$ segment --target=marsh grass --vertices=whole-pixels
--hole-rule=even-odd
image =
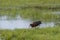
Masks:
[[[31,19],[32,20],[37,20],[48,21],[52,21],[50,20],[54,21],[54,19],[56,23],[56,19],[58,22],[60,18],[60,15],[57,14],[57,15],[50,13],[53,11],[49,10],[43,9],[45,10],[32,8],[24,9],[25,8],[22,9],[18,7],[22,6],[31,5],[29,6],[35,5],[41,5],[45,4],[43,5],[48,4],[60,4],[60,0],[0,0],[0,16],[2,16],[6,15],[12,17],[10,18],[14,17],[13,18],[17,15],[20,15],[21,17],[26,19],[27,18]],[[49,28],[40,28],[32,29],[34,28],[30,29],[19,29],[11,30],[5,29],[7,30],[3,29],[5,30],[0,30],[0,38],[3,40],[60,40],[60,27],[56,27],[52,28],[48,27]],[[45,5],[48,6],[55,6],[53,5]]]
[[[60,2],[60,0],[0,0],[0,16],[2,16],[6,15],[12,18],[13,18],[17,17],[15,16],[18,15],[25,19],[30,19],[34,21],[37,20],[48,21],[52,21],[50,20],[57,21],[55,20],[59,21],[60,16],[58,15],[57,15],[50,13],[54,11],[54,10],[46,9],[49,7],[54,6],[52,7],[57,6],[59,6]],[[31,7],[29,6],[34,6],[34,5],[36,6],[40,5],[38,6],[42,6],[42,8],[37,8]],[[55,9],[56,12],[58,10],[59,11],[60,9],[58,9],[57,10]],[[27,8],[25,7],[28,6]],[[45,6],[44,7],[44,5],[45,5]],[[46,7],[46,8],[45,9],[45,7]]]
[[[11,6],[15,6],[26,5],[30,5],[37,4],[35,5],[40,4],[60,4],[60,0],[0,0],[0,7],[6,7],[7,5],[7,7]]]
[[[28,29],[21,29],[9,30],[0,30],[1,34],[1,38],[5,38],[5,40],[38,40],[36,39],[41,40],[60,40],[60,27],[56,27],[50,28],[52,27],[49,27],[45,28],[38,28],[32,29],[34,28]]]

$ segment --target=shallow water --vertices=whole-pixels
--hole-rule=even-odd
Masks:
[[[5,16],[3,17],[2,15],[0,22],[0,28],[5,29],[9,29],[22,28],[28,28],[30,23],[30,20],[24,20],[20,18],[15,19],[17,20],[12,19],[14,20],[7,20],[7,17]]]
[[[53,12],[53,14],[60,14],[60,11],[55,11],[57,12]]]
[[[20,16],[15,17],[18,19],[14,20],[16,19],[8,20],[7,21],[7,16],[1,16],[0,19],[0,28],[3,29],[9,29],[22,28],[30,28],[30,26],[29,26],[32,21],[27,19],[27,20],[22,19]],[[41,22],[43,23],[38,27],[42,28],[49,27],[53,27],[54,25],[54,23],[52,22],[48,23],[50,22],[45,23]]]
[[[45,22],[47,23],[42,23],[40,26],[40,28],[50,27],[54,27],[55,25],[55,23],[53,22]]]

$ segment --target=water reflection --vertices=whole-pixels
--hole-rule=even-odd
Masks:
[[[21,17],[20,19],[20,15],[19,17],[18,15],[16,20],[12,19],[14,20],[7,20],[7,16],[1,16],[0,21],[0,27],[3,29],[9,29],[22,28],[28,28],[30,23],[30,20],[23,20]]]
[[[18,19],[14,20],[16,19],[8,20],[6,19],[9,17],[5,16],[1,16],[0,19],[0,28],[5,29],[9,29],[22,28],[30,28],[30,26],[29,26],[31,22],[31,20],[24,20],[19,16],[15,17]],[[43,23],[39,26],[40,28],[49,27],[53,27],[54,25],[54,23],[52,22],[50,23]]]
[[[55,25],[55,23],[53,22],[45,22],[47,23],[42,23],[40,26],[40,28],[50,27],[54,27]]]
[[[28,28],[29,25],[29,21],[19,20],[5,20],[3,21],[4,20],[0,21],[0,27],[9,29],[20,28]]]

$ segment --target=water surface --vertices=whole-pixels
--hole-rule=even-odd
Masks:
[[[0,19],[0,28],[3,29],[11,29],[20,28],[18,29],[23,28],[27,28],[25,29],[30,28],[31,28],[30,25],[31,22],[32,24],[32,21],[28,19],[25,20],[23,19],[19,16],[16,17],[17,19],[6,20],[9,18],[6,16],[1,16]],[[38,26],[41,28],[49,27],[53,27],[54,25],[54,23],[52,22],[45,22],[47,23],[42,22],[42,24]]]

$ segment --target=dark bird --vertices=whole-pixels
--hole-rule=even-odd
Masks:
[[[41,21],[38,21],[34,22],[31,24],[30,25],[32,28],[37,26],[41,24]]]

